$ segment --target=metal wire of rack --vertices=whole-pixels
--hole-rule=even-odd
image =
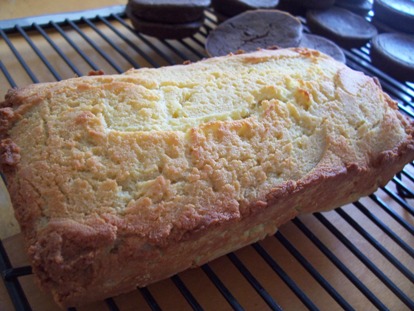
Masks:
[[[414,195],[414,168],[412,162],[387,185],[368,197],[330,212],[301,216],[282,227],[274,236],[223,257],[199,268],[181,273],[169,279],[125,295],[108,299],[87,310],[244,310],[321,309],[330,310],[345,309],[414,310],[414,209],[412,200]],[[0,22],[0,81],[2,98],[8,88],[36,82],[59,80],[86,74],[90,71],[102,70],[106,73],[121,73],[132,67],[157,67],[198,60],[205,57],[204,42],[208,34],[218,23],[212,10],[207,10],[205,24],[195,36],[180,40],[160,40],[135,32],[125,15],[123,5],[99,10],[75,13],[68,15],[45,16],[29,20]],[[0,271],[11,306],[17,310],[60,310],[47,295],[33,288],[30,265],[15,254],[15,240],[0,241]],[[395,80],[371,65],[368,44],[360,49],[344,50],[350,67],[378,77],[385,91],[398,101],[400,110],[413,118],[414,85]],[[301,19],[307,32],[306,21]],[[67,310],[83,310],[71,308]]]

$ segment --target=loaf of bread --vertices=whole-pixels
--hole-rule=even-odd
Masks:
[[[279,226],[301,213],[328,210],[358,199],[385,184],[414,157],[413,125],[399,113],[395,102],[383,92],[377,80],[355,71],[319,52],[302,48],[295,48],[210,58],[196,63],[153,69],[131,70],[123,74],[81,77],[53,83],[43,83],[9,91],[1,107],[1,164],[18,222],[26,239],[34,271],[41,285],[52,292],[57,302],[63,306],[72,306],[130,291],[204,263],[275,233]]]

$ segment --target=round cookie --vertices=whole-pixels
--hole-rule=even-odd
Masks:
[[[345,9],[347,9],[355,13],[362,15],[367,15],[370,10],[372,10],[373,6],[371,1],[369,0],[352,0],[354,1],[346,0],[336,0],[335,3],[336,6],[341,7]]]
[[[396,78],[400,80],[404,80],[414,82],[414,36],[400,33],[384,33],[376,36],[371,40],[371,45],[370,54],[373,65]]]
[[[382,21],[377,18],[379,17],[373,16],[371,20],[371,23],[377,28],[379,33],[390,32],[388,33],[400,32],[402,32],[401,31]]]
[[[302,34],[302,25],[299,19],[296,18],[288,13],[277,10],[256,10],[243,13],[227,20],[211,31],[206,41],[206,47],[207,53],[211,56],[219,56],[242,50],[246,52],[254,51],[260,48],[267,48],[273,46],[284,48],[289,47],[297,47],[300,42]]]
[[[214,12],[217,19],[217,23],[219,24],[225,21],[230,18],[232,17],[230,16],[228,16],[223,14],[216,10],[214,11],[216,12]]]
[[[334,5],[335,1],[336,0],[305,0],[307,1],[299,0],[289,0],[285,2],[287,2],[290,4],[297,6],[303,7],[307,9],[327,9]]]
[[[344,63],[346,62],[346,58],[341,48],[339,47],[333,42],[323,37],[317,35],[309,34],[303,34],[299,46],[312,49],[317,50],[324,53],[341,62]]]
[[[170,24],[155,22],[151,22],[138,18],[127,9],[126,12],[135,30],[139,32],[147,35],[156,37],[162,39],[179,39],[191,36],[198,32],[199,28],[203,25],[204,18],[200,19],[201,20],[186,23],[176,24]]]
[[[329,8],[334,5],[334,0],[321,0],[305,1],[297,0],[299,1],[291,0],[280,0],[280,2],[277,9],[281,10],[286,11],[293,15],[298,16],[305,16],[308,9],[325,9]]]
[[[395,29],[405,32],[414,33],[414,0],[375,0],[373,5],[374,13],[375,13],[374,17],[380,21],[390,26]]]
[[[158,0],[156,1],[152,0],[129,0],[127,5],[129,10],[136,18],[151,22],[159,22],[165,24],[181,24],[196,21],[198,21],[203,18],[204,12],[205,9],[210,6],[211,2],[210,0]]]
[[[212,0],[211,4],[215,11],[220,13],[225,16],[230,17],[237,15],[241,13],[249,10],[264,9],[273,9],[277,7],[279,0]]]
[[[378,33],[376,27],[374,26],[362,17],[348,10],[337,7],[333,7],[327,10],[309,10],[306,14],[308,25],[312,32],[326,37],[343,47],[348,48],[360,47],[369,41],[374,36]]]

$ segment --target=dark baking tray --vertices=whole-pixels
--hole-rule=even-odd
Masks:
[[[302,216],[283,226],[276,235],[223,257],[199,268],[181,273],[169,279],[125,295],[105,300],[87,308],[91,310],[256,310],[306,309],[317,310],[356,309],[405,310],[414,309],[414,168],[411,162],[385,187],[365,198],[330,212]],[[207,10],[205,24],[195,36],[180,40],[160,40],[134,32],[124,14],[124,6],[115,6],[97,10],[5,21],[0,21],[0,97],[4,96],[8,88],[38,82],[58,80],[86,74],[90,71],[103,69],[105,73],[120,73],[132,67],[156,67],[198,60],[206,57],[204,43],[208,34],[218,23],[213,11]],[[40,292],[33,284],[30,266],[23,264],[16,246],[22,239],[18,237],[0,241],[0,270],[9,302],[5,308],[12,306],[17,310],[58,310],[48,295]],[[413,119],[414,84],[395,80],[371,65],[369,54],[370,44],[357,49],[344,50],[348,66],[378,78],[385,91],[398,101],[400,109]],[[306,20],[301,18],[306,30]]]

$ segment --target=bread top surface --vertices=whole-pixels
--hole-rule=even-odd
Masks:
[[[394,149],[410,138],[407,124],[396,111],[396,105],[381,89],[376,81],[316,51],[297,48],[212,58],[192,64],[150,69],[131,70],[121,75],[93,76],[70,79],[61,82],[38,84],[9,92],[1,110],[2,140],[2,165],[19,222],[29,237],[55,223],[97,224],[111,224],[118,233],[136,234],[160,244],[167,235],[179,238],[186,232],[227,221],[236,220],[271,203],[268,195],[289,181],[301,181],[322,165],[328,173],[335,173],[350,164],[365,167],[383,152]]]

